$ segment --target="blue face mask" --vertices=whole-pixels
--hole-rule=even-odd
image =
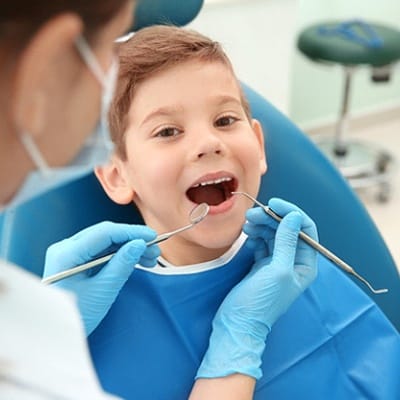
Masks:
[[[115,58],[107,73],[103,71],[96,57],[83,37],[79,37],[76,41],[76,47],[83,60],[101,85],[102,89],[102,94],[100,116],[100,123],[98,128],[92,136],[88,138],[84,146],[74,160],[68,166],[57,168],[53,168],[49,166],[33,140],[31,135],[25,132],[20,134],[21,143],[38,169],[30,173],[27,177],[19,190],[7,207],[13,207],[51,189],[69,182],[90,172],[94,166],[106,161],[112,149],[112,144],[109,138],[108,121],[108,113],[113,96],[118,73],[118,64]]]
[[[40,170],[35,170],[28,175],[22,185],[9,204],[5,207],[5,212],[10,209],[18,207],[21,203],[25,203],[31,199],[51,190],[55,189],[90,173],[93,171],[93,166],[89,165],[71,165],[66,167],[54,168],[49,169],[45,174]]]

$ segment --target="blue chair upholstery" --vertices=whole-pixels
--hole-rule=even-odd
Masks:
[[[317,224],[321,243],[344,260],[369,281],[376,288],[388,288],[389,292],[385,294],[375,295],[360,281],[351,277],[380,307],[400,331],[400,276],[393,259],[382,237],[365,208],[347,182],[322,153],[295,125],[258,94],[249,88],[245,87],[254,117],[260,120],[265,131],[267,159],[269,168],[263,180],[258,199],[266,203],[270,197],[279,197],[295,203],[307,212]]]
[[[147,26],[158,24],[172,24],[178,26],[184,26],[193,20],[199,12],[203,4],[204,0],[187,0],[183,1],[177,0],[171,0],[167,1],[163,0],[138,0],[135,12],[135,21],[132,30],[136,31]]]
[[[389,294],[373,295],[360,281],[354,280],[366,293],[372,297],[396,327],[400,330],[400,279],[394,262],[379,232],[362,204],[344,179],[317,148],[292,122],[252,89],[244,86],[254,117],[260,120],[264,128],[268,167],[268,172],[263,178],[258,199],[265,203],[273,196],[288,200],[298,205],[311,215],[318,225],[321,243],[347,262],[377,288],[385,287],[389,288]],[[0,216],[1,241],[0,246],[1,256],[20,265],[36,274],[41,276],[46,248],[52,243],[71,235],[83,228],[103,220],[136,223],[143,222],[134,206],[118,206],[108,199],[92,173],[84,177],[42,195]]]
[[[0,216],[1,239],[0,244],[0,257],[23,267],[36,275],[42,276],[45,254],[48,246],[53,243],[72,235],[80,230],[103,220],[131,223],[142,223],[143,221],[133,206],[119,206],[112,202],[105,194],[94,174],[91,172],[76,180],[59,186],[50,191],[40,195],[7,211]]]

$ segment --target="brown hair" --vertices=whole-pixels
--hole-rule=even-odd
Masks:
[[[120,64],[119,77],[113,102],[109,113],[111,138],[115,144],[118,155],[124,159],[126,158],[125,139],[125,132],[128,126],[128,113],[136,91],[137,85],[158,72],[165,70],[183,62],[195,60],[210,62],[220,62],[227,66],[233,73],[233,68],[231,63],[220,44],[199,33],[192,30],[170,26],[152,26],[138,31],[133,37],[119,46],[119,58]],[[247,116],[250,120],[250,112],[247,100],[241,90],[241,101]]]
[[[77,14],[82,18],[85,26],[85,36],[89,38],[100,28],[113,18],[120,9],[126,4],[128,0],[34,0],[16,0],[12,1],[0,0],[0,40],[12,40],[17,43],[20,43],[20,48],[30,38],[45,21],[57,15],[65,12],[69,12]]]

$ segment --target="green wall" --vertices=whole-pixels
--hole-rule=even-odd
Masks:
[[[337,116],[341,99],[343,78],[342,69],[338,66],[330,66],[312,62],[300,54],[296,49],[293,55],[290,86],[289,115],[297,123],[303,126],[311,126],[334,121]],[[400,0],[299,0],[297,26],[298,31],[311,24],[331,19],[346,20],[356,18],[363,19],[367,21],[384,23],[400,30]],[[356,114],[400,105],[400,64],[392,71],[392,78],[388,83],[380,84],[372,83],[370,77],[370,69],[362,67],[357,70],[354,75],[351,99],[351,111]]]

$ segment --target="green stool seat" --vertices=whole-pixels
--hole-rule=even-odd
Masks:
[[[400,31],[395,29],[378,24],[368,24],[366,29],[365,24],[355,21],[350,21],[345,25],[338,21],[313,25],[304,30],[300,35],[298,39],[298,47],[303,54],[316,61],[324,61],[347,65],[356,65],[365,64],[377,67],[383,66],[394,63],[400,59]],[[372,28],[371,33],[368,28]]]
[[[314,140],[320,148],[340,171],[354,189],[359,189],[374,185],[379,187],[378,199],[385,202],[389,197],[389,181],[395,169],[394,159],[389,152],[370,143],[346,139],[344,135],[347,124],[351,83],[353,72],[360,66],[371,68],[372,72],[371,77],[374,82],[387,82],[390,77],[392,66],[400,60],[400,31],[380,24],[370,23],[360,20],[352,20],[348,21],[327,21],[313,25],[304,29],[298,36],[297,47],[307,58],[315,62],[334,64],[342,66],[345,74],[344,88],[340,113],[336,126],[335,134],[332,138],[321,137]]]

